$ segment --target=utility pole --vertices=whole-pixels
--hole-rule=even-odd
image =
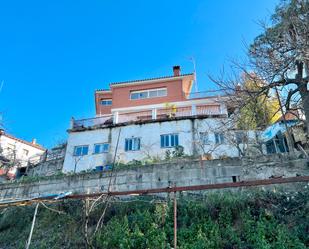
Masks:
[[[39,205],[39,203],[37,203],[34,214],[33,218],[30,232],[28,240],[26,245],[26,249],[29,249],[31,241],[32,236],[35,223],[37,213]]]
[[[176,199],[177,195],[177,192],[174,192],[174,249],[177,249],[177,197]]]
[[[194,73],[194,80],[195,92],[198,92],[197,78],[196,73],[196,63],[194,57],[190,57],[189,60],[191,60],[193,65]]]

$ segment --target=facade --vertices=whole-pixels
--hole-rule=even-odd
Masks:
[[[0,161],[1,164],[4,165],[7,163],[14,166],[7,172],[11,175],[15,175],[17,171],[17,168],[21,168],[26,167],[30,163],[36,163],[40,161],[46,150],[46,149],[42,147],[36,143],[35,139],[31,142],[26,141],[15,137],[9,134],[5,133],[5,130],[0,130],[0,153],[2,161]],[[1,172],[2,174],[5,172]]]
[[[179,66],[174,66],[173,71],[173,76],[126,82],[112,83],[109,90],[96,90],[95,95],[96,117],[88,119],[76,120],[72,118],[64,164],[64,171],[80,171],[107,167],[115,161],[126,163],[136,160],[145,161],[143,160],[162,159],[183,147],[184,155],[206,155],[210,158],[231,157],[239,156],[239,151],[242,141],[234,145],[236,134],[227,134],[228,115],[225,96],[217,96],[207,93],[191,93],[191,88],[194,81],[194,74],[181,75]]]

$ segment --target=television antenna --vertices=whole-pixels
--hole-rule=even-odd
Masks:
[[[194,71],[194,81],[195,85],[194,83],[195,88],[195,92],[198,92],[197,76],[196,73],[196,64],[195,59],[194,57],[190,57],[189,60],[192,62]]]

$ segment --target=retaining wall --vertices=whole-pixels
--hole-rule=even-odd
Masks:
[[[35,181],[31,182],[16,182],[0,184],[0,199],[17,198],[28,198],[60,193],[70,191],[77,194],[88,193],[94,193],[103,191],[107,191],[110,181],[111,183],[111,191],[118,191],[141,190],[155,188],[162,188],[172,186],[189,186],[237,181],[260,179],[267,179],[271,177],[288,177],[300,175],[309,175],[309,170],[307,159],[292,159],[286,156],[274,155],[271,157],[261,157],[253,159],[235,159],[204,161],[198,160],[177,160],[172,162],[143,166],[139,166],[131,169],[115,170],[111,179],[110,172],[103,172],[91,173],[63,176],[53,176]]]

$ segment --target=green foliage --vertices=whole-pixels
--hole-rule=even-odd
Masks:
[[[242,88],[242,92],[237,95],[242,99],[243,103],[239,111],[239,118],[237,121],[237,128],[243,130],[247,130],[260,128],[264,128],[269,125],[277,121],[280,116],[280,106],[277,98],[272,94],[265,92],[261,91],[265,84],[255,75],[250,74],[243,76]],[[264,93],[256,94],[259,92],[263,92]]]
[[[309,221],[308,217],[309,209],[308,203],[309,197],[309,189],[304,187],[301,191],[290,194],[259,191],[255,192],[216,192],[203,196],[191,197],[179,196],[177,209],[178,237],[177,243],[179,249],[237,249],[306,249],[309,245]],[[171,249],[173,245],[173,201],[154,200],[150,197],[140,197],[127,202],[114,202],[107,210],[104,220],[104,224],[91,241],[93,248],[120,249],[161,249]],[[84,224],[85,218],[83,201],[70,201],[52,204],[52,208],[65,212],[65,214],[58,214],[40,206],[34,231],[31,248],[86,248],[84,236]],[[35,206],[31,207],[16,207],[0,209],[0,248],[24,248],[30,229],[31,222]],[[89,231],[93,231],[102,212],[103,204],[97,206],[89,217]]]
[[[165,160],[169,160],[175,158],[180,158],[185,156],[184,151],[184,147],[180,145],[179,145],[175,147],[172,151],[168,149],[168,150],[165,151]]]

